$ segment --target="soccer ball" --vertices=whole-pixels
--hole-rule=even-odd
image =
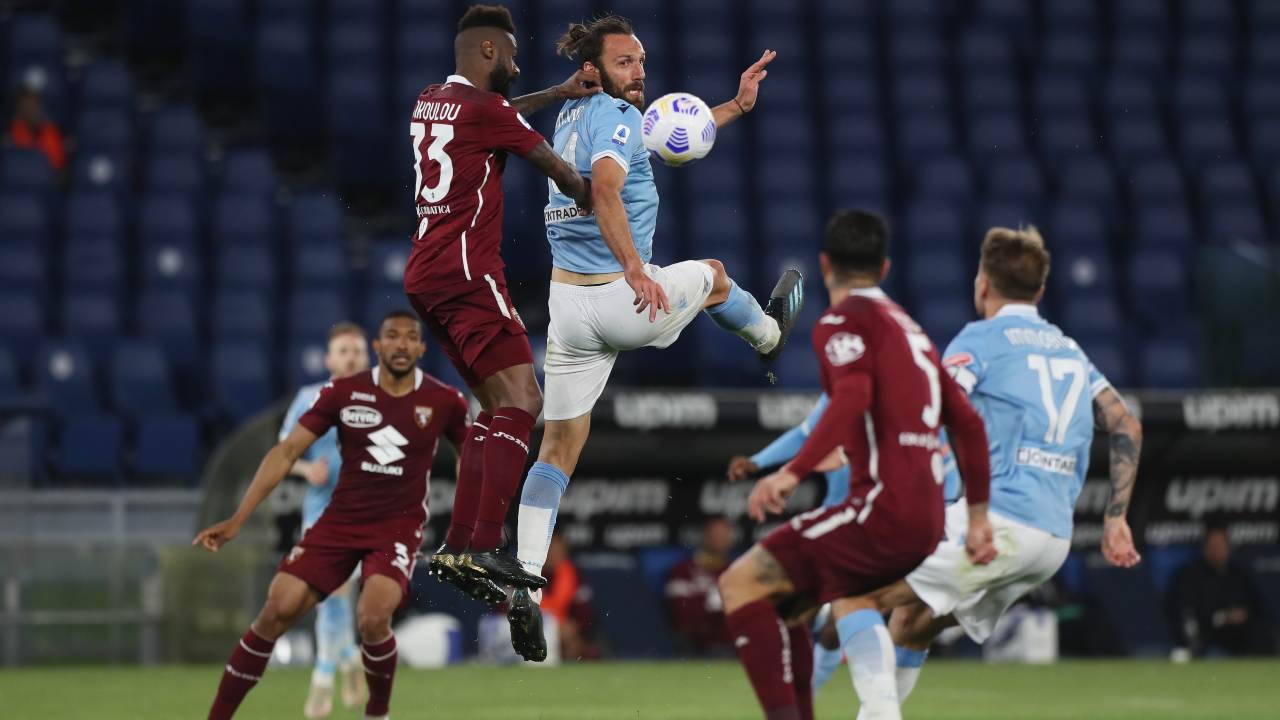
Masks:
[[[643,115],[642,136],[646,148],[657,155],[666,164],[672,166],[683,165],[706,156],[713,146],[716,135],[716,124],[711,109],[699,97],[686,93],[672,93],[663,96],[652,102]]]

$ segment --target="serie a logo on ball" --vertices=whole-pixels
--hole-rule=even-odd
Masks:
[[[712,111],[699,97],[686,93],[671,93],[656,99],[644,113],[642,125],[642,136],[646,148],[660,158],[665,164],[675,166],[683,165],[706,156],[714,145],[716,134],[716,125]]]

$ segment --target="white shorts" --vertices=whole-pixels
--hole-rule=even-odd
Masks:
[[[544,368],[545,374],[544,416],[546,420],[567,420],[589,413],[602,393],[619,352],[644,347],[664,348],[672,344],[701,311],[712,290],[714,273],[710,265],[697,261],[684,261],[665,267],[645,265],[646,274],[661,285],[667,296],[671,310],[669,314],[659,311],[656,321],[650,323],[647,310],[637,315],[634,304],[635,293],[622,277],[605,285],[581,286],[551,282],[548,300],[550,319]]]
[[[965,548],[962,528],[967,529],[967,504],[962,500],[947,508],[947,537],[929,557],[905,579],[916,595],[930,607],[936,617],[953,614],[963,629],[975,642],[982,643],[990,636],[1000,616],[1019,598],[1054,575],[1066,559],[1070,546],[1069,541],[989,511],[998,556],[991,564],[975,565],[969,561]]]

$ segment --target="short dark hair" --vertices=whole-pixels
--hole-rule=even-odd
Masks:
[[[514,21],[509,9],[502,5],[472,5],[463,15],[458,23],[457,31],[460,33],[468,29],[479,27],[490,27],[499,29],[515,35],[516,29]]]
[[[558,53],[579,62],[588,61],[599,67],[605,37],[614,34],[634,35],[633,24],[628,19],[618,15],[610,14],[593,19],[586,23],[570,23],[565,33],[558,41],[556,47]]]
[[[358,336],[362,339],[368,339],[365,330],[357,324],[349,321],[345,321],[334,324],[330,329],[327,340],[331,341],[336,338],[345,335],[354,335]]]
[[[822,249],[835,271],[842,275],[866,274],[878,277],[888,253],[889,228],[887,222],[878,214],[862,210],[842,210],[836,212],[827,223],[824,233]]]
[[[402,309],[393,309],[385,314],[379,324],[379,330],[387,321],[395,319],[407,319],[417,323],[421,329],[421,322],[418,316],[414,313],[408,310]]]
[[[990,229],[984,238],[981,249],[980,267],[1000,295],[1010,300],[1023,301],[1034,301],[1044,286],[1050,269],[1050,256],[1038,231],[1033,225],[1016,229],[997,227]]]

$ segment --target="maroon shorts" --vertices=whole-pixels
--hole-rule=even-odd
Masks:
[[[533,356],[525,327],[509,296],[504,274],[497,272],[428,292],[407,294],[409,301],[468,386],[475,387],[499,371],[523,364],[532,364]]]
[[[923,527],[892,527],[883,522],[867,523],[870,515],[863,515],[863,522],[858,521],[864,506],[860,497],[835,506],[820,508],[794,517],[765,537],[760,543],[782,566],[798,595],[812,595],[821,604],[845,597],[857,597],[902,579],[928,557],[940,538],[941,532],[934,533]]]
[[[397,582],[403,593],[400,607],[404,607],[410,599],[410,585],[422,536],[421,525],[402,523],[390,523],[374,525],[348,525],[337,522],[326,522],[327,516],[322,516],[320,520],[305,532],[301,540],[279,563],[278,570],[297,577],[325,596],[331,594],[350,578],[356,567],[360,565],[362,582],[374,575],[383,575]]]

